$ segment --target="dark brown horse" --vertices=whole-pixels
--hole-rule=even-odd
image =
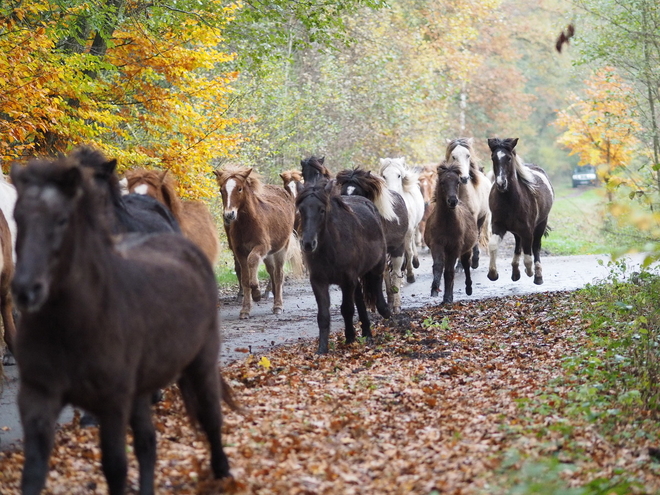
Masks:
[[[433,259],[433,279],[431,289],[431,296],[437,297],[442,277],[444,273],[444,293],[442,303],[453,303],[453,291],[456,260],[459,259],[465,272],[467,296],[472,294],[472,283],[470,273],[470,260],[473,246],[477,242],[478,232],[476,221],[472,212],[465,202],[459,201],[459,188],[465,187],[460,178],[461,172],[458,165],[449,165],[443,164],[438,167],[434,207],[428,219],[425,234],[425,242],[429,246]]]
[[[237,275],[245,295],[239,318],[248,318],[251,310],[251,300],[260,301],[261,293],[257,276],[259,264],[263,260],[270,277],[274,296],[273,313],[278,314],[283,311],[283,301],[282,292],[284,276],[284,263],[291,254],[290,250],[299,250],[293,231],[295,207],[288,193],[281,187],[263,184],[251,168],[236,166],[229,166],[215,172],[222,197],[224,208],[224,219],[230,247],[238,264]],[[251,292],[252,298],[246,297]]]
[[[490,254],[490,265],[488,275],[489,280],[498,280],[498,273],[496,263],[498,248],[506,232],[512,232],[515,240],[514,256],[512,263],[512,281],[520,280],[519,260],[522,251],[524,255],[525,272],[529,276],[534,275],[534,283],[538,285],[543,284],[542,269],[540,259],[541,238],[548,233],[547,221],[554,199],[554,191],[546,172],[536,165],[524,163],[514,150],[519,138],[502,139],[492,138],[487,140],[491,151],[495,181],[490,193],[489,203],[492,214],[492,235],[489,248]]]
[[[217,231],[214,219],[207,205],[201,201],[187,200],[182,200],[177,192],[175,180],[165,171],[160,171],[144,169],[135,169],[127,171],[126,176],[129,193],[145,194],[156,199],[169,208],[180,227],[183,235],[199,246],[209,259],[212,265],[216,263],[219,251],[219,243]]]
[[[362,196],[372,201],[380,213],[385,237],[390,266],[385,269],[384,275],[389,309],[394,313],[401,313],[401,284],[403,276],[406,243],[408,228],[408,214],[406,205],[401,195],[389,189],[383,178],[363,169],[357,168],[352,170],[344,170],[337,174],[336,180],[341,188],[342,195],[351,195]]]
[[[317,318],[319,329],[319,354],[327,354],[330,329],[330,302],[329,285],[340,285],[342,293],[341,313],[344,319],[346,343],[355,341],[354,312],[357,307],[363,337],[372,337],[367,306],[374,304],[383,317],[389,318],[390,313],[382,292],[383,274],[386,263],[386,246],[380,216],[373,203],[364,197],[339,195],[332,182],[322,179],[312,185],[306,186],[297,199],[296,204],[302,219],[302,239],[303,253],[310,275],[310,280],[318,308]]]
[[[331,179],[332,175],[324,164],[324,157],[319,158],[312,155],[308,158],[301,161],[302,174],[305,185],[311,185],[322,178]]]
[[[21,312],[16,345],[16,358],[20,373],[19,408],[24,431],[25,462],[21,491],[28,495],[38,495],[45,484],[56,419],[66,403],[86,409],[99,418],[102,465],[111,495],[123,495],[127,479],[126,428],[130,424],[139,465],[141,495],[153,493],[156,441],[155,430],[151,420],[150,403],[152,393],[177,379],[189,414],[200,423],[210,443],[212,472],[218,478],[229,476],[229,465],[221,443],[220,378],[218,370],[219,335],[216,282],[209,261],[199,248],[179,234],[130,235],[115,243],[108,225],[107,210],[90,175],[91,168],[81,168],[76,160],[61,158],[55,161],[33,160],[24,168],[15,165],[11,175],[18,192],[15,216],[18,227],[16,272],[12,284],[14,299]]]

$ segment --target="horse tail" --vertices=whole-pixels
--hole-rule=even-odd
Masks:
[[[242,412],[242,408],[235,399],[233,390],[229,384],[220,373],[220,393],[222,401],[226,403],[229,408],[234,411]]]
[[[302,253],[299,240],[297,235],[295,232],[291,232],[287,248],[285,259],[288,264],[292,277],[298,279],[303,277],[305,270]]]
[[[543,234],[544,237],[548,237],[550,233],[553,229],[549,226],[547,224],[545,230]]]
[[[383,313],[383,308],[379,307],[378,300],[383,297],[382,290],[382,274],[370,272],[368,272],[361,278],[360,282],[362,289],[365,306],[372,311],[376,309],[381,316],[388,318],[391,315]],[[385,305],[385,309],[387,309],[387,305]]]

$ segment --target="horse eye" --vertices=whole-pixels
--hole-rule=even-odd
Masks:
[[[239,194],[241,192],[243,192],[243,188],[241,187],[239,187],[238,190]]]

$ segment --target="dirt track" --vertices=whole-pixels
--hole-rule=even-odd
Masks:
[[[317,308],[308,280],[288,280],[285,286],[284,299],[284,312],[278,316],[271,313],[272,299],[254,303],[251,318],[247,320],[239,320],[240,305],[236,302],[234,296],[221,296],[220,305],[224,342],[220,360],[224,364],[247,357],[248,350],[256,354],[265,354],[271,346],[277,346],[303,339],[312,339],[318,336],[316,317]],[[464,277],[462,273],[457,273],[455,285],[454,300],[488,298],[548,291],[572,290],[608,276],[607,256],[599,255],[542,257],[544,285],[538,286],[523,274],[519,282],[511,282],[510,250],[502,249],[498,266],[500,277],[495,283],[486,278],[488,259],[482,253],[481,266],[473,272],[473,296],[466,296],[464,289]],[[18,383],[16,366],[5,368],[9,379],[0,398],[0,450],[19,444],[22,435],[15,400]],[[430,297],[432,259],[426,251],[420,256],[420,268],[416,270],[417,280],[412,284],[404,284],[402,288],[402,305],[407,309],[438,304],[441,299]],[[335,287],[331,292],[332,331],[342,331],[343,325],[339,310],[342,293]],[[72,414],[69,407],[61,416],[61,421],[68,421]],[[642,257],[636,256],[634,262],[639,263]]]

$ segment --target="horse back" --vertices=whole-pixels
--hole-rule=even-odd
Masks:
[[[238,220],[231,223],[228,229],[233,249],[249,253],[254,246],[265,243],[269,246],[269,253],[276,252],[286,247],[293,229],[295,217],[295,206],[290,197],[283,187],[271,185],[264,185],[262,193],[255,197],[252,207],[239,211]]]
[[[424,234],[424,242],[433,250],[440,249],[453,254],[457,257],[471,250],[478,240],[478,231],[475,217],[469,206],[461,200],[453,211],[443,208],[439,208],[436,202],[429,215]]]
[[[399,248],[403,248],[405,241],[405,237],[409,227],[408,212],[404,199],[400,194],[394,191],[390,191],[393,198],[393,209],[399,221],[382,219],[382,224],[387,247],[387,252],[396,256],[400,256]]]
[[[213,264],[217,261],[219,246],[218,236],[215,221],[209,209],[206,204],[200,201],[187,200],[181,202],[180,225],[183,235],[189,238],[199,246]]]

